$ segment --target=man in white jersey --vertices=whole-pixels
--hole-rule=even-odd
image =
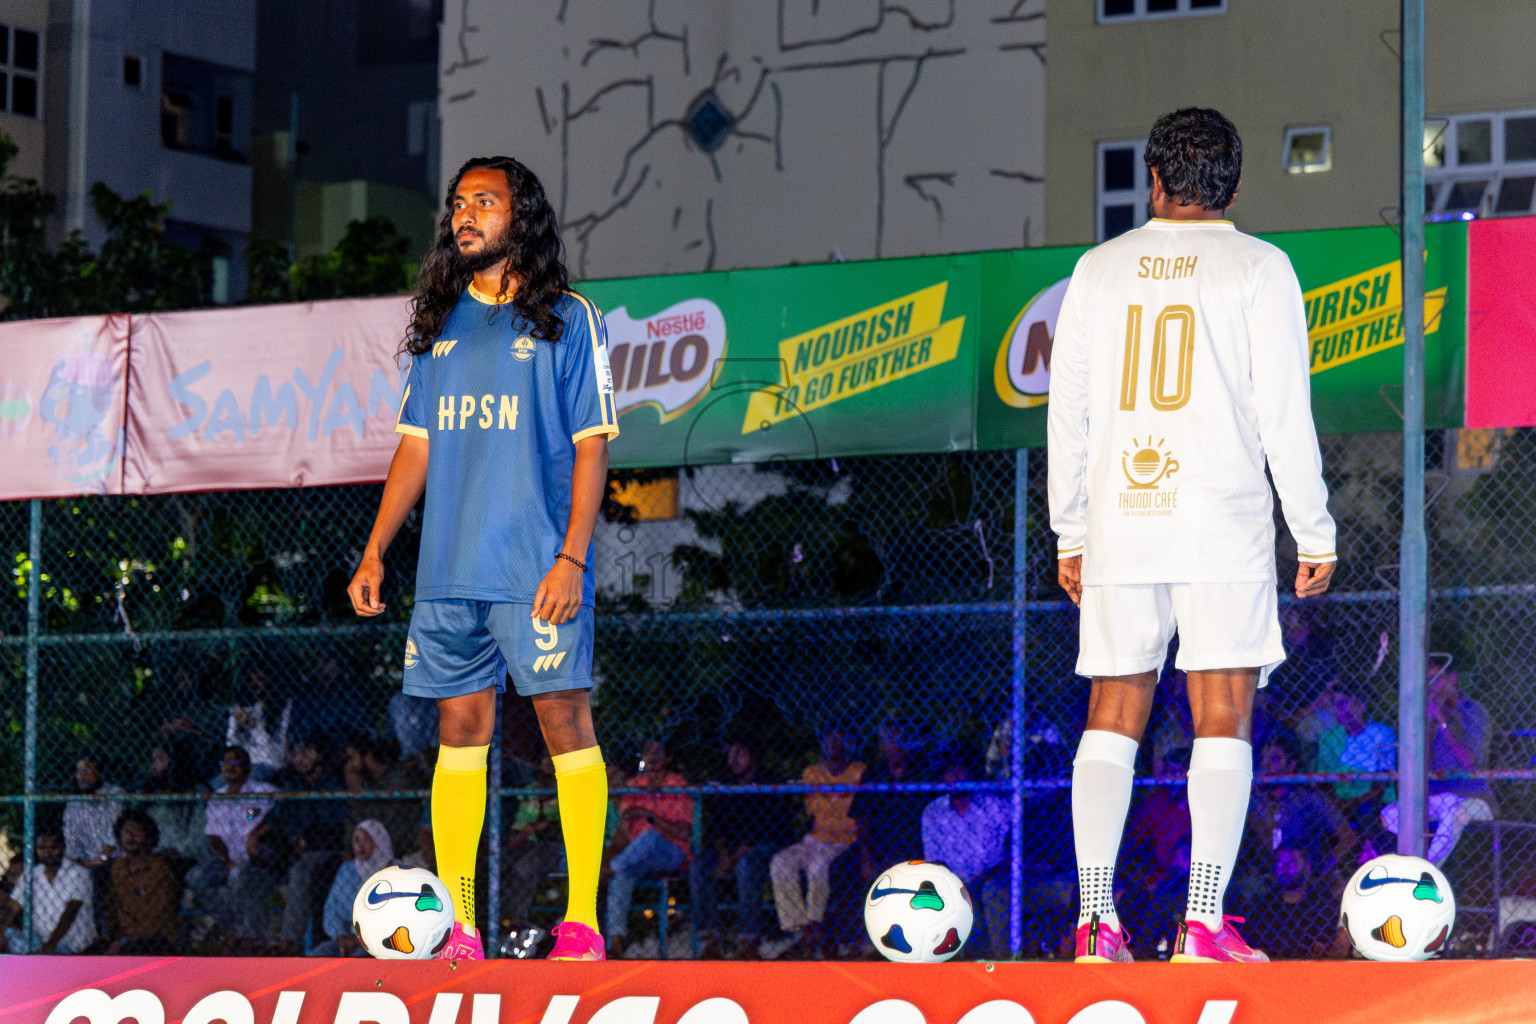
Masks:
[[[1223,899],[1242,836],[1252,777],[1251,716],[1256,690],[1285,657],[1278,623],[1274,525],[1266,460],[1300,556],[1294,591],[1301,598],[1325,592],[1335,564],[1335,537],[1310,407],[1306,317],[1299,283],[1283,251],[1237,231],[1223,216],[1238,192],[1242,146],[1234,126],[1214,109],[1185,108],[1158,119],[1146,145],[1154,220],[1083,254],[1062,303],[1053,349],[1048,428],[1050,515],[1058,539],[1059,581],[1081,610],[1079,674],[1092,677],[1087,724],[1073,767],[1073,819],[1081,899],[1076,944],[1078,962],[1128,962],[1132,959],[1113,904],[1114,868],[1130,798],[1136,750],[1150,715],[1157,676],[1173,633],[1179,633],[1178,667],[1186,671],[1195,738],[1188,775],[1192,865],[1186,916],[1175,941],[1174,962],[1267,960],[1244,942],[1223,913]]]

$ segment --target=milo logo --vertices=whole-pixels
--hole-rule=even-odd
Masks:
[[[725,319],[719,307],[707,298],[686,299],[644,319],[633,319],[623,305],[604,314],[609,340],[609,358],[616,411],[620,416],[645,404],[656,407],[662,423],[672,420],[690,408],[709,387],[714,368],[725,354],[727,335]]]

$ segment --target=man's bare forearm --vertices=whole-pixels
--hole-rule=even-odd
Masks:
[[[412,509],[424,493],[428,458],[428,440],[410,435],[402,435],[387,476],[377,516],[364,554],[381,557],[395,537]]]
[[[570,516],[561,552],[583,561],[590,544],[606,486],[609,457],[606,437],[592,436],[577,442],[572,479],[572,499]]]

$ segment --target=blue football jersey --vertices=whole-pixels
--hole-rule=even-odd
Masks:
[[[571,487],[576,441],[598,434],[611,439],[618,434],[603,320],[594,303],[568,292],[555,305],[564,326],[558,342],[532,339],[528,322],[470,286],[464,292],[430,351],[411,357],[396,430],[430,440],[424,517],[415,594],[417,601],[457,599],[530,603],[564,541],[571,508]],[[593,576],[590,567],[584,577],[584,604],[593,602]],[[592,563],[591,546],[582,561]]]

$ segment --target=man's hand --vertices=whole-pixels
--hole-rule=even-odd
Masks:
[[[365,553],[361,563],[349,584],[348,591],[354,610],[359,616],[370,617],[376,616],[384,611],[385,605],[379,598],[384,572],[382,561],[377,554]]]
[[[1304,562],[1299,562],[1295,590],[1297,598],[1305,598],[1320,595],[1327,591],[1337,562],[1317,563]]]
[[[538,586],[534,599],[532,616],[555,625],[563,624],[574,618],[581,607],[583,594],[583,572],[574,563],[559,557]]]
[[[1077,555],[1067,558],[1058,559],[1058,583],[1067,594],[1074,604],[1080,604],[1082,592],[1081,574],[1082,568],[1082,555]]]

